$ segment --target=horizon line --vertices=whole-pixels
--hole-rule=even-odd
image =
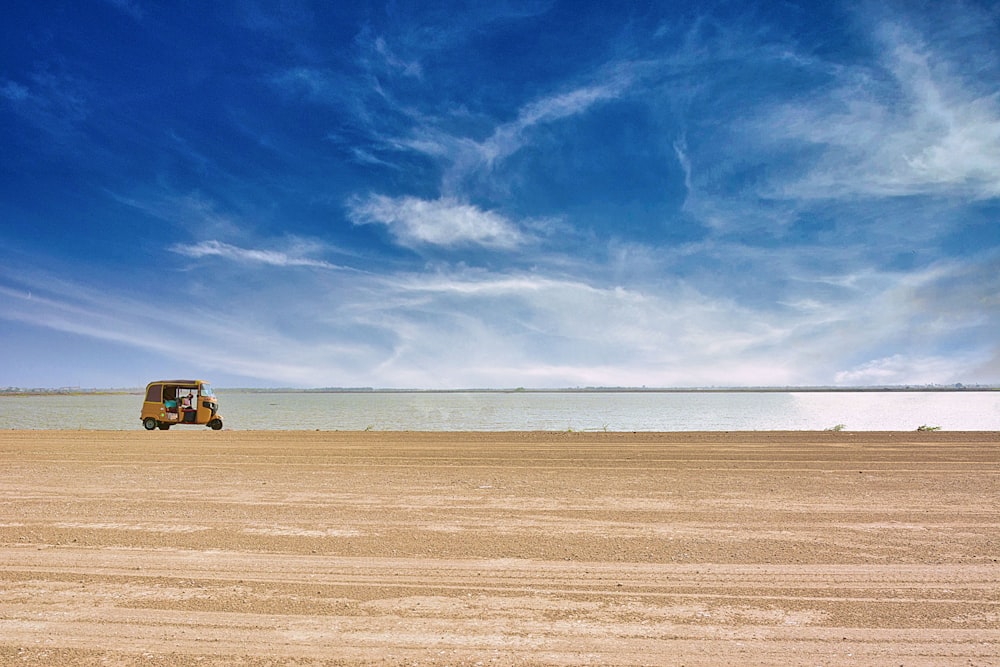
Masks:
[[[475,388],[428,388],[360,387],[263,387],[218,387],[217,391],[256,393],[489,393],[720,393],[849,392],[893,392],[1000,391],[1000,384],[946,384],[850,385],[748,385],[675,387],[611,386]],[[27,387],[7,386],[0,389],[0,395],[35,394],[33,395],[79,393],[83,394],[142,393],[144,387],[107,387],[103,388],[74,386],[52,387]]]

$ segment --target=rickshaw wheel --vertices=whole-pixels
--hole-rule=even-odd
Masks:
[[[207,424],[211,429],[216,430],[221,430],[223,427],[223,422],[219,419],[214,419]]]
[[[157,421],[152,418],[147,418],[143,420],[144,429],[150,430],[154,430],[157,425]]]
[[[165,431],[170,429],[171,424],[167,423],[162,423],[162,422],[158,424],[159,429],[163,430]]]

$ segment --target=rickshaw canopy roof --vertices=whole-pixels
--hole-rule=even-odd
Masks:
[[[189,385],[198,385],[207,383],[207,381],[201,380],[180,379],[176,380],[159,380],[152,382],[150,382],[147,386],[154,384],[166,384]]]

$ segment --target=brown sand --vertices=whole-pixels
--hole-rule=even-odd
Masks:
[[[1000,665],[1000,433],[447,433],[242,432],[175,429],[169,432],[0,431],[0,665],[65,665]]]

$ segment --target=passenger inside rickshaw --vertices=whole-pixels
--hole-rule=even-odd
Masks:
[[[173,387],[164,387],[164,405],[167,412],[176,413],[177,411],[176,389]]]
[[[184,413],[183,421],[187,423],[194,423],[196,420],[196,405],[194,395],[194,388],[188,388],[188,393],[180,398],[181,409]]]

